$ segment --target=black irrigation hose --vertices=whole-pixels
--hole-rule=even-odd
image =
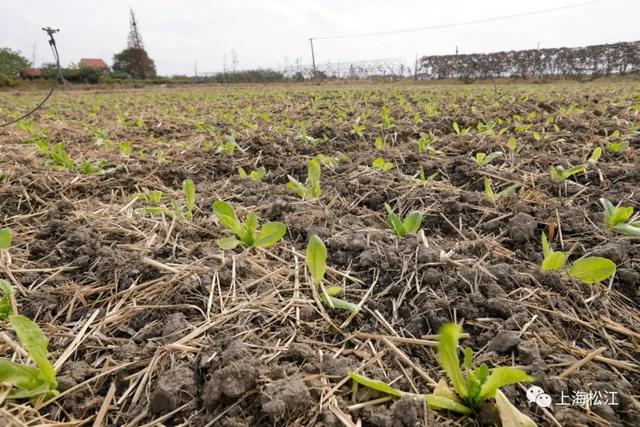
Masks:
[[[53,55],[55,60],[57,70],[57,74],[49,91],[45,98],[31,110],[23,115],[17,118],[12,120],[5,123],[0,124],[0,128],[13,124],[28,117],[34,113],[42,107],[51,96],[58,84],[59,79],[60,80],[64,81],[64,79],[60,65],[59,55],[56,44],[53,34],[58,31],[48,27],[42,29],[49,35],[49,44],[52,50]]]

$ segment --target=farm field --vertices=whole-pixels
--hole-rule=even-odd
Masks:
[[[0,392],[0,424],[145,426],[346,425],[395,426],[500,424],[492,403],[466,415],[428,408],[424,398],[391,396],[354,383],[349,374],[354,372],[408,393],[430,394],[445,372],[438,360],[438,333],[444,324],[456,322],[465,330],[459,345],[473,349],[475,367],[517,367],[527,372],[554,401],[547,409],[527,400],[528,381],[501,388],[512,403],[539,425],[634,426],[640,418],[640,225],[634,215],[640,208],[640,83],[631,81],[580,84],[409,86],[400,85],[164,88],[149,90],[57,93],[33,118],[0,130],[0,226],[12,229],[11,245],[0,252],[0,276],[14,289],[12,309],[36,322],[49,339],[50,358],[56,370],[59,394],[35,401],[8,399],[9,389]],[[0,357],[33,365],[7,321],[1,319]],[[0,93],[0,117],[29,109],[41,99],[41,93]],[[306,251],[313,234],[326,246],[326,274],[318,279],[322,250]],[[591,401],[586,409],[575,397],[588,392],[610,397],[607,403]],[[610,262],[585,272],[580,267],[582,257],[606,258]],[[422,219],[418,227],[389,220],[389,209],[403,218]],[[231,237],[253,227],[259,217],[257,232],[239,242]],[[240,221],[229,221],[228,205],[233,207]],[[607,223],[602,198],[612,202]]]

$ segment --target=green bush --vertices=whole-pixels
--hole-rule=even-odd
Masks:
[[[4,76],[0,75],[0,88],[7,87],[16,87],[20,86],[22,81],[20,78]]]

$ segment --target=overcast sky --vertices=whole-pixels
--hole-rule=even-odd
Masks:
[[[62,63],[78,62],[81,57],[102,57],[111,65],[113,54],[126,47],[129,24],[129,6],[134,10],[146,49],[155,61],[160,75],[193,74],[195,61],[200,72],[222,70],[225,54],[230,67],[232,48],[237,52],[240,69],[258,67],[281,67],[300,58],[303,63],[311,63],[308,38],[407,29],[477,20],[572,5],[588,0],[539,0],[532,2],[505,0],[395,0],[209,0],[56,0],[0,0],[0,46],[19,50],[30,60],[36,44],[36,63],[50,62],[52,58],[41,26],[61,28],[57,37]],[[416,54],[453,54],[457,45],[460,53],[485,52],[542,47],[578,46],[640,39],[640,0],[606,0],[577,8],[486,23],[396,35],[315,41],[317,62],[401,58],[411,65]]]

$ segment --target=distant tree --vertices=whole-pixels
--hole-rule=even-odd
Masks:
[[[114,63],[112,69],[116,72],[123,72],[133,77],[143,79],[156,77],[156,71],[154,62],[149,56],[144,47],[133,10],[130,10],[130,31],[129,31],[127,48],[114,56]]]
[[[25,57],[23,57],[19,51],[14,51],[8,48],[0,48],[0,76],[6,76],[15,77],[19,75],[20,70],[29,67],[30,63]]]
[[[132,77],[141,79],[152,78],[156,76],[156,71],[154,61],[148,56],[147,52],[143,49],[128,48],[113,56],[113,64],[112,68],[114,72],[126,73]]]

